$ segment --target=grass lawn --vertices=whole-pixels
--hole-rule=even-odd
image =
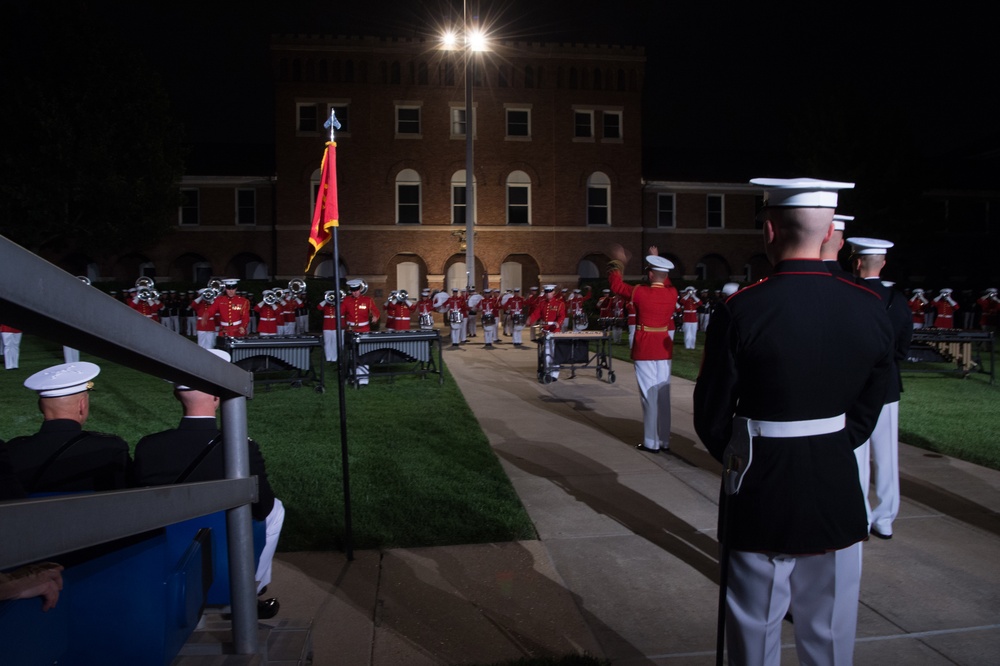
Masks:
[[[900,403],[900,441],[995,469],[1000,469],[1000,379],[997,384],[989,385],[989,374],[977,373],[965,377],[949,372],[954,367],[946,364],[906,364],[903,373],[904,390]],[[682,333],[678,332],[675,343],[672,375],[696,381],[704,346],[704,335],[699,332],[696,350],[684,349]],[[613,358],[626,360],[630,357],[626,341],[613,347]],[[939,372],[911,372],[915,369],[935,370]]]
[[[535,530],[507,477],[453,380],[447,374],[442,387],[435,378],[397,377],[393,383],[380,380],[359,391],[350,388],[346,393],[353,538],[354,548],[398,547],[497,542],[536,538]],[[281,550],[329,550],[343,546],[344,514],[339,404],[334,375],[327,373],[328,392],[277,385],[268,391],[258,386],[248,406],[249,434],[260,444],[274,489],[287,508],[281,543]],[[173,399],[171,386],[162,380],[83,354],[82,359],[98,363],[103,368],[95,383],[87,429],[118,434],[133,447],[142,435],[177,426],[180,416],[179,404]],[[35,394],[21,385],[30,374],[62,361],[61,347],[26,334],[23,338],[19,369],[0,374],[0,439],[35,432],[41,421]]]

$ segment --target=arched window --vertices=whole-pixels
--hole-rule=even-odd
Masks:
[[[587,225],[611,225],[611,199],[610,194],[611,182],[607,175],[601,172],[593,172],[587,180]]]
[[[395,180],[396,186],[396,207],[398,224],[421,224],[421,182],[419,174],[411,169],[404,169],[398,173]]]
[[[517,170],[510,173],[507,178],[506,185],[506,216],[508,225],[528,225],[531,221],[531,180],[527,173]]]

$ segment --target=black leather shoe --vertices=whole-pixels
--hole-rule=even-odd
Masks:
[[[883,540],[888,540],[892,538],[892,534],[885,534],[880,532],[873,527],[870,531],[871,535]]]
[[[276,616],[280,609],[280,602],[275,598],[271,598],[264,600],[258,599],[257,604],[258,619],[270,619]]]
[[[639,450],[644,451],[650,453],[656,454],[660,452],[660,449],[654,449],[646,447],[644,444],[640,444],[635,447]]]

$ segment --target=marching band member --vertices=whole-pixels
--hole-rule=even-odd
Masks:
[[[279,298],[273,290],[264,290],[262,293],[263,300],[256,305],[253,309],[259,314],[258,323],[258,332],[261,337],[268,337],[278,335],[280,313]]]
[[[212,303],[202,314],[200,318],[205,323],[218,313],[219,335],[225,337],[242,338],[247,335],[251,307],[248,299],[237,294],[238,279],[231,278],[223,280],[225,290],[223,295],[216,297]]]
[[[191,303],[191,307],[194,313],[194,317],[196,324],[196,333],[198,345],[206,349],[214,349],[215,343],[217,332],[217,316],[207,319],[203,319],[202,316],[208,309],[214,299],[214,290],[207,288],[203,288],[198,291],[198,296]]]
[[[669,272],[674,266],[669,260],[658,255],[656,246],[650,246],[650,253],[646,258],[648,285],[628,285],[622,278],[626,257],[624,249],[618,246],[607,271],[611,291],[628,299],[636,313],[636,331],[631,353],[640,394],[644,428],[644,440],[636,448],[653,454],[669,449],[671,416],[670,397],[670,382],[673,342],[669,335],[669,323],[676,308],[677,292],[669,280]]]
[[[0,337],[2,337],[3,354],[5,365],[5,370],[18,369],[19,365],[19,353],[22,336],[22,331],[4,324],[0,324]]]
[[[529,327],[537,321],[542,322],[542,329],[547,332],[561,332],[562,325],[566,318],[566,311],[565,302],[555,294],[555,285],[547,283],[544,287],[544,297],[529,316],[526,323]],[[544,343],[544,352],[549,370],[549,375],[553,382],[558,381],[559,375],[559,366],[554,364],[555,339],[546,336]]]
[[[434,326],[433,314],[434,310],[433,302],[429,288],[424,288],[421,292],[421,297],[414,306],[418,319],[418,325],[421,330],[432,330]]]
[[[521,296],[520,288],[514,288],[513,294],[505,306],[505,311],[510,318],[512,327],[512,341],[515,347],[521,347],[523,342],[522,336],[524,328],[530,308],[525,298]]]
[[[498,315],[500,309],[499,300],[490,288],[486,288],[479,305],[482,316],[482,321],[484,332],[484,348],[493,349],[493,342],[497,341]]]
[[[163,306],[157,295],[150,289],[136,290],[135,293],[128,303],[133,309],[154,322],[160,323],[160,312]]]
[[[452,288],[452,295],[445,303],[443,308],[450,326],[452,347],[457,347],[464,342],[464,335],[466,331],[466,326],[464,322],[467,312],[467,302],[459,292],[458,288]]]
[[[935,316],[933,326],[939,328],[954,328],[954,314],[959,308],[958,303],[951,298],[952,289],[948,288],[944,288],[940,290],[939,295],[933,299],[932,305],[936,313]]]
[[[913,329],[920,329],[924,327],[926,316],[926,310],[929,303],[922,288],[915,288],[908,302],[912,315]]]
[[[692,350],[696,348],[696,338],[698,327],[698,308],[701,301],[696,294],[693,285],[685,288],[684,293],[678,304],[682,311],[682,323],[685,348]]]
[[[981,312],[979,324],[982,330],[990,331],[996,329],[998,314],[1000,314],[1000,300],[997,288],[992,287],[987,289],[977,301]]]
[[[473,285],[469,285],[467,293],[464,294],[467,301],[467,320],[466,332],[463,341],[468,337],[477,337],[477,319],[482,296],[476,293],[476,287]]]
[[[341,301],[341,315],[349,331],[359,333],[369,332],[371,328],[371,323],[379,320],[381,314],[372,298],[362,293],[363,281],[359,279],[351,279],[347,283],[350,294]],[[367,385],[369,381],[369,369],[367,365],[357,365],[356,380],[359,385]]]
[[[391,331],[406,331],[410,330],[412,307],[408,299],[405,291],[392,291],[389,297],[385,304],[387,319],[387,328]]]
[[[317,307],[323,314],[323,326],[324,350],[326,361],[335,363],[338,359],[338,349],[339,343],[337,334],[336,309],[335,294],[332,290],[326,292],[323,300],[321,300]]]
[[[502,322],[502,331],[503,335],[508,336],[512,335],[513,330],[512,319],[507,307],[508,301],[513,297],[514,293],[513,289],[508,289],[499,300]]]

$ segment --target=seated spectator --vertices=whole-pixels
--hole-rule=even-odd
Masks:
[[[44,562],[21,567],[12,571],[0,572],[0,601],[42,597],[42,610],[47,611],[55,607],[63,584],[61,573],[64,567],[56,563]]]
[[[56,365],[32,375],[23,383],[26,387],[37,392],[39,396],[38,405],[44,420],[39,431],[33,435],[16,437],[0,447],[9,460],[10,466],[25,493],[56,492],[103,491],[124,488],[129,484],[131,460],[127,443],[118,436],[84,430],[83,426],[89,415],[89,392],[100,369],[96,364],[85,362]]]
[[[216,418],[220,403],[218,397],[175,383],[174,396],[182,404],[183,416],[178,427],[143,437],[135,447],[134,485],[144,486],[216,480],[225,478],[224,453]],[[271,578],[272,563],[284,518],[284,510],[281,501],[275,497],[266,473],[264,460],[256,441],[248,440],[250,474],[258,477],[259,499],[252,506],[253,520],[264,521],[266,526],[265,544],[255,576],[258,595],[263,594]],[[258,600],[258,616],[264,620],[276,615],[280,606],[278,599]],[[208,350],[229,362],[231,356],[225,351],[215,349]]]

